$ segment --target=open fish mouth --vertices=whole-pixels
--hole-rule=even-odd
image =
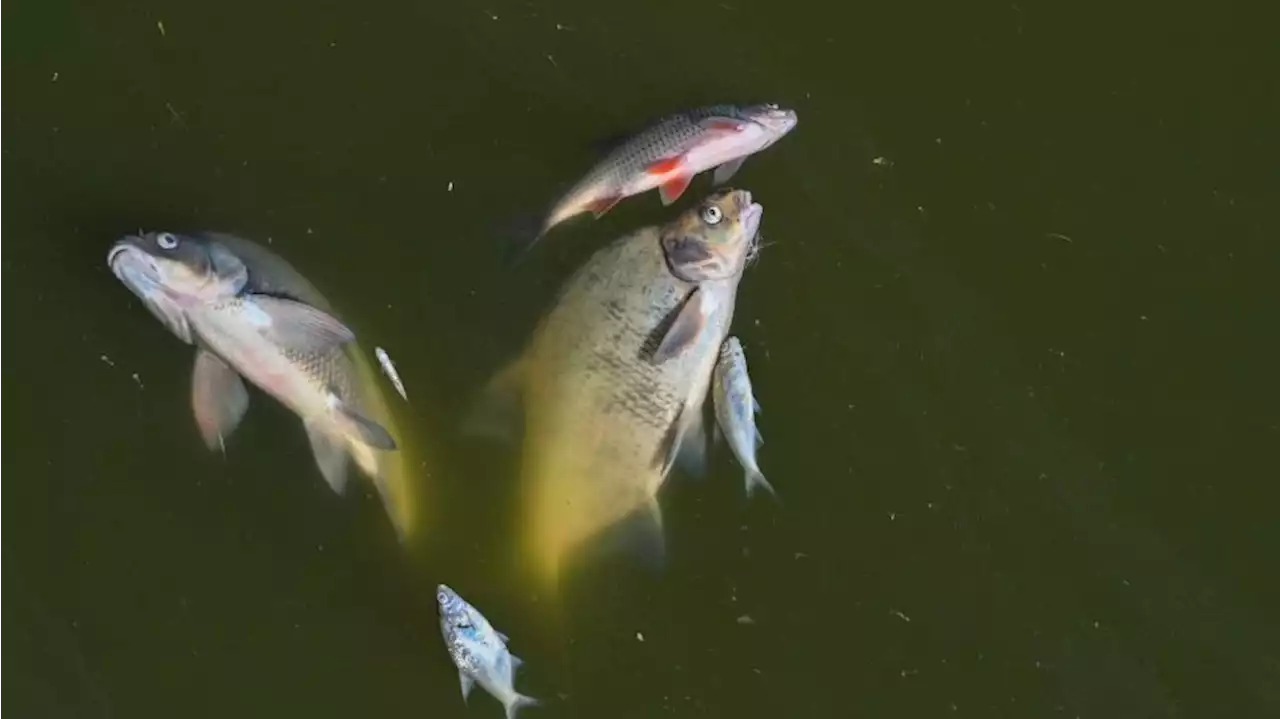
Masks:
[[[189,344],[193,342],[190,326],[184,311],[166,290],[160,278],[158,269],[153,258],[146,252],[125,239],[118,242],[108,251],[107,260],[111,272],[136,296],[140,299],[150,312],[183,341]]]

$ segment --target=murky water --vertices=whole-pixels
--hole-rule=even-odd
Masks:
[[[1227,12],[1043,10],[1024,3],[875,5],[649,2],[624,5],[495,1],[484,3],[12,3],[6,6],[4,279],[9,510],[4,511],[6,707],[17,716],[501,716],[498,703],[477,692],[466,709],[438,633],[430,589],[445,580],[484,610],[526,663],[517,685],[548,703],[526,716],[981,717],[1267,716],[1280,712],[1280,585],[1276,582],[1280,361],[1276,333],[1276,52],[1265,22]],[[479,386],[517,351],[559,283],[602,241],[669,216],[652,193],[558,230],[519,267],[504,266],[498,227],[539,211],[592,164],[596,143],[671,110],[722,101],[775,101],[799,110],[800,127],[734,178],[765,205],[766,250],[743,283],[736,320],[763,409],[761,463],[782,501],[743,500],[740,471],[722,448],[703,481],[677,474],[664,493],[669,558],[660,576],[620,562],[578,574],[555,607],[512,578],[515,456],[458,436],[457,425]],[[271,243],[340,306],[366,345],[391,351],[411,392],[407,407],[384,386],[420,472],[425,531],[402,553],[373,495],[333,496],[315,470],[297,420],[259,393],[225,458],[205,452],[188,411],[190,354],[110,276],[103,259],[112,239],[137,227],[228,230]]]

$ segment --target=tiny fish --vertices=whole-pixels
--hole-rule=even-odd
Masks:
[[[382,370],[390,380],[397,391],[405,401],[408,401],[405,387],[396,369],[394,364],[386,351],[380,347],[375,347],[375,355],[380,365]]]
[[[755,455],[758,447],[764,442],[755,424],[755,416],[760,410],[759,404],[754,397],[747,369],[745,354],[740,341],[731,335],[722,345],[714,372],[714,403],[718,426],[744,470],[746,492],[749,498],[757,487],[762,487],[775,496],[775,492],[758,467]]]
[[[713,180],[716,185],[724,184],[735,174],[747,157],[766,149],[791,131],[799,121],[796,112],[771,103],[747,106],[719,105],[670,115],[617,147],[599,162],[555,204],[542,226],[538,239],[564,220],[588,211],[598,218],[622,199],[659,188],[663,205],[669,205],[682,195],[696,174],[716,168]]]
[[[462,694],[465,702],[476,683],[502,703],[508,719],[513,719],[520,708],[539,704],[538,700],[518,693],[514,687],[514,672],[523,662],[506,648],[507,637],[493,628],[484,616],[449,587],[441,583],[437,590],[441,631],[451,659],[458,668]]]

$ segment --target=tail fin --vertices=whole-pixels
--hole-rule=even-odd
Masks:
[[[530,706],[538,706],[541,702],[534,698],[516,693],[510,702],[505,705],[506,715],[507,719],[515,719],[519,709]]]
[[[758,488],[762,488],[768,491],[768,493],[777,499],[777,493],[761,472],[757,469],[747,469],[745,476],[745,484],[746,494],[748,498],[752,498],[754,491]]]

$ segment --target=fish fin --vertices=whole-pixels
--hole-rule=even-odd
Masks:
[[[305,352],[322,352],[354,340],[354,334],[345,325],[328,313],[304,303],[279,297],[258,294],[252,296],[252,302],[270,317],[270,321],[257,329],[265,338],[284,347]]]
[[[659,191],[662,203],[665,206],[671,205],[683,194],[688,187],[692,179],[692,175],[687,174],[683,174],[675,177],[660,186]]]
[[[600,198],[587,204],[587,208],[592,212],[594,218],[598,219],[605,214],[617,204],[622,199],[622,195],[613,195]]]
[[[509,641],[509,637],[502,632],[495,629],[495,634],[505,643]]]
[[[346,447],[341,439],[332,437],[328,432],[315,424],[307,423],[305,427],[315,461],[326,482],[334,492],[341,495],[345,492],[347,480],[348,462]]]
[[[666,175],[678,169],[684,160],[684,155],[681,154],[664,158],[651,163],[645,167],[645,172],[652,175]]]
[[[249,404],[249,396],[243,381],[237,373],[218,357],[205,349],[198,349],[192,375],[192,404],[194,416],[206,446],[211,450],[221,446],[225,449],[225,439],[232,434],[244,416]]]
[[[704,308],[703,293],[700,288],[695,288],[678,308],[649,359],[652,364],[657,365],[677,356],[695,342],[707,323]]]
[[[654,572],[661,571],[665,564],[664,522],[660,508],[656,500],[651,499],[599,534],[582,552],[579,559],[591,563],[602,560],[613,559],[620,555],[628,556],[638,561],[640,565]]]
[[[674,465],[678,463],[685,471],[700,477],[705,473],[707,440],[702,406],[683,405],[678,411],[661,440],[653,459],[653,465],[658,468],[661,476],[666,477]]]
[[[753,410],[755,414],[761,414],[762,410],[761,406],[753,393],[752,400]]]
[[[762,435],[758,428],[754,431],[754,436],[755,446],[758,448],[764,444],[764,440]]]
[[[747,158],[744,156],[724,163],[717,167],[713,175],[713,185],[721,185],[729,181],[741,167]]]
[[[397,444],[388,431],[378,423],[362,415],[338,398],[331,390],[329,395],[331,403],[330,410],[332,417],[347,436],[351,436],[372,447],[388,451],[397,449]]]
[[[515,655],[508,653],[510,663],[513,673],[517,669],[524,663],[522,659]],[[505,643],[508,639],[504,634],[498,633]]]
[[[519,710],[526,707],[539,705],[540,701],[531,697],[513,692],[512,699],[504,706],[507,719],[515,719]]]
[[[675,461],[686,472],[697,477],[705,476],[706,469],[706,460],[708,439],[705,424],[704,407],[700,404],[695,407],[690,407],[688,411],[684,413],[688,418],[682,431],[678,453]]]
[[[469,695],[474,688],[475,680],[470,676],[461,670],[459,670],[460,689],[464,700],[464,704],[468,704]]]
[[[492,377],[481,391],[461,427],[462,434],[506,441],[515,441],[519,434],[523,418],[522,414],[521,399],[525,365],[523,359],[518,359],[505,367]]]
[[[757,488],[763,488],[776,499],[777,493],[761,472],[757,469],[747,469],[745,476],[745,486],[747,498],[751,498]]]
[[[735,133],[741,131],[745,125],[742,122],[721,117],[706,118],[701,124],[705,129],[726,133]]]

